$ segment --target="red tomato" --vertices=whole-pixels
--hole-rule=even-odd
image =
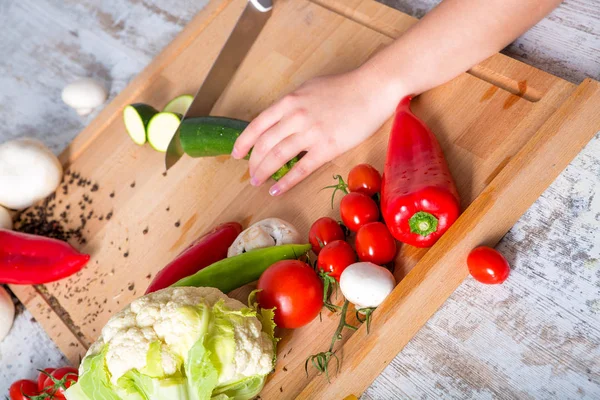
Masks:
[[[486,246],[480,246],[471,251],[467,259],[467,264],[471,275],[478,281],[485,284],[499,284],[503,282],[508,278],[510,271],[510,267],[503,255],[494,249]]]
[[[56,384],[51,377],[46,377],[43,384],[43,392],[53,395],[53,399],[65,399],[64,392],[71,386],[77,382],[78,378],[78,369],[71,367],[65,367],[54,370],[51,374],[52,378],[60,382]]]
[[[31,380],[18,380],[11,385],[9,390],[10,400],[28,400],[28,396],[35,396],[39,394],[37,383]]]
[[[343,197],[340,204],[340,213],[342,221],[351,231],[355,232],[362,226],[367,223],[377,221],[379,218],[379,210],[374,200],[364,194],[356,192],[351,192]]]
[[[44,383],[48,376],[48,375],[45,374],[51,374],[56,369],[52,368],[45,368],[43,371],[46,373],[40,372],[37,379],[38,391],[40,391],[40,392],[44,390]]]
[[[380,222],[374,222],[363,225],[357,232],[355,243],[356,251],[360,260],[370,262],[379,265],[383,265],[389,263],[395,258],[396,252],[396,242],[385,225]]]
[[[322,217],[313,223],[309,232],[309,241],[312,246],[313,251],[317,256],[322,248],[332,241],[345,239],[345,235],[339,223],[333,219],[328,217]]]
[[[311,322],[319,313],[323,305],[323,284],[311,267],[305,263],[297,260],[283,260],[272,265],[261,275],[257,287],[260,291],[257,296],[259,305],[263,308],[270,309],[275,307],[275,323],[281,328],[299,328]]]
[[[360,192],[370,197],[381,191],[381,183],[382,179],[379,171],[369,164],[360,164],[352,168],[348,176],[348,189],[352,192]]]
[[[330,243],[323,248],[318,256],[317,267],[321,270],[327,273],[332,277],[339,281],[340,275],[347,266],[356,262],[356,255],[353,249],[347,242],[341,240],[337,240]]]

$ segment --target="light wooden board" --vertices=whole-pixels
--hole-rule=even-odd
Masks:
[[[267,215],[264,210],[248,216],[248,202],[259,205],[268,200],[266,193],[249,188],[245,183],[245,167],[231,161],[186,161],[164,179],[160,174],[160,158],[147,149],[136,148],[126,140],[120,121],[120,106],[134,100],[148,101],[154,104],[188,89],[187,82],[177,81],[178,76],[189,76],[190,61],[200,48],[207,59],[205,73],[211,58],[205,42],[210,41],[215,55],[224,37],[214,26],[232,20],[241,9],[238,1],[220,11],[213,2],[186,30],[78,139],[64,157],[75,169],[100,182],[100,195],[105,194],[106,198],[95,203],[100,212],[115,211],[110,223],[91,223],[89,249],[93,251],[100,270],[107,274],[102,285],[90,275],[83,274],[78,283],[68,284],[71,292],[83,294],[63,301],[65,285],[51,285],[45,298],[33,292],[26,304],[44,304],[48,296],[54,296],[69,313],[71,321],[61,326],[68,331],[81,332],[73,347],[64,342],[61,347],[73,356],[92,341],[110,313],[128,302],[138,291],[127,287],[145,288],[145,271],[155,271],[195,236],[215,222],[234,217],[247,220]],[[531,93],[542,99],[535,104],[492,87],[487,83],[470,75],[464,75],[447,85],[421,97],[414,108],[437,132],[447,153],[466,205],[478,195],[506,163],[507,156],[513,156],[566,98],[573,89],[572,85],[541,72],[501,57],[496,57],[481,66],[478,76],[495,82],[510,90],[527,78]],[[390,40],[385,34],[386,25],[374,26],[380,19],[371,17],[370,23],[379,33],[344,19],[315,5],[282,3],[261,42],[246,64],[272,69],[282,79],[266,83],[250,73],[257,69],[243,68],[219,107],[224,114],[248,119],[282,93],[289,90],[311,76],[343,70],[357,65],[376,49]],[[344,157],[311,178],[300,194],[312,187],[317,188],[328,182],[332,173],[348,167],[358,160],[367,160],[381,167],[385,150],[385,133],[389,128],[385,125],[379,134],[361,149]],[[315,195],[308,206],[306,199],[287,199],[272,206],[270,212],[291,219],[306,231],[311,220],[328,212],[326,198]],[[288,356],[288,372],[303,361],[309,350],[310,328],[294,333],[281,348],[293,348],[295,357]],[[101,300],[99,293],[106,297],[108,306],[95,318],[88,318],[77,302]],[[265,392],[277,393],[277,375],[285,380],[286,393],[290,394],[302,387],[280,373],[272,378]],[[398,276],[403,276],[422,254],[404,251]],[[302,29],[303,35],[288,37],[277,33],[285,28]],[[472,139],[488,130],[492,140],[484,146]],[[360,12],[384,13],[367,3],[356,4]],[[400,14],[387,11],[386,22],[395,23],[391,15],[396,15],[398,25],[408,20]],[[232,182],[217,199],[209,187],[222,189],[221,181]],[[239,190],[241,195],[223,212],[223,199],[234,198]],[[132,250],[126,260],[118,244],[129,249],[144,249],[144,254]],[[204,211],[200,216],[190,216],[185,210],[198,208],[199,203]],[[151,223],[150,236],[142,238],[143,223]],[[181,230],[174,229],[174,217],[181,218]],[[138,281],[125,269],[135,267]],[[117,193],[113,201],[108,198],[110,187]],[[353,37],[352,46],[344,46],[348,37]],[[96,293],[96,300],[84,293]],[[176,61],[166,66],[176,53]],[[182,194],[178,184],[188,189]],[[319,325],[318,330],[327,330],[327,326]],[[141,211],[138,204],[147,204]],[[168,205],[172,214],[165,214]],[[205,24],[213,18],[214,25]]]

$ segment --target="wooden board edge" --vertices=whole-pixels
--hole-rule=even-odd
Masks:
[[[297,398],[304,399],[314,398],[317,392],[322,399],[339,399],[362,393],[457,288],[468,275],[465,259],[469,251],[479,245],[495,245],[600,129],[600,83],[587,78],[556,111],[467,209],[453,226],[436,245],[432,247],[374,314],[370,335],[362,325],[338,352],[341,357],[342,365],[338,375],[332,378],[331,385],[321,376],[312,379]]]
[[[159,75],[179,53],[183,51],[219,14],[235,0],[211,0],[185,27],[170,44],[165,47],[124,89],[81,131],[59,156],[61,163],[66,167],[74,161],[115,118],[121,117],[123,108],[134,101],[139,94],[154,81],[155,77]]]
[[[89,345],[82,341],[76,331],[72,328],[73,324],[69,322],[68,314],[64,310],[56,308],[61,308],[57,301],[50,296],[45,296],[35,286],[9,285],[10,289],[43,328],[73,366],[78,366],[80,360],[85,354]]]
[[[386,5],[372,0],[308,0],[346,18],[358,23],[392,39],[396,39],[417,22],[417,18],[408,15]],[[520,74],[508,75],[495,70],[496,65],[508,65],[517,72],[524,68],[540,74],[545,78],[551,78],[555,80],[563,80],[558,77],[500,53],[497,53],[466,71],[475,77],[532,102],[539,101],[550,88],[546,87],[529,87],[523,91]],[[389,16],[393,14],[393,19]]]

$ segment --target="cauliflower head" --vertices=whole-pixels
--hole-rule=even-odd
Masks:
[[[139,298],[109,320],[97,341],[90,348],[81,364],[79,382],[66,392],[68,400],[152,400],[251,399],[260,392],[268,374],[273,370],[275,358],[275,345],[273,315],[273,310],[260,310],[254,305],[249,307],[214,288],[175,287],[162,290]]]

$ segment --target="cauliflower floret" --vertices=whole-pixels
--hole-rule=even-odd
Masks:
[[[174,374],[181,363],[187,361],[189,349],[206,333],[210,316],[210,312],[202,312],[202,307],[209,311],[220,300],[228,310],[237,311],[247,308],[244,304],[227,296],[217,289],[209,288],[178,287],[165,289],[139,298],[109,320],[97,342],[90,348],[86,357],[97,354],[106,347],[106,364],[114,385],[122,375],[133,369],[141,370],[146,366],[148,349],[153,342],[161,341],[161,359],[162,367],[166,375]],[[235,354],[229,365],[220,372],[219,384],[240,379],[240,376],[266,375],[272,370],[273,364],[274,348],[271,338],[263,332],[258,318],[236,318],[234,326]]]

